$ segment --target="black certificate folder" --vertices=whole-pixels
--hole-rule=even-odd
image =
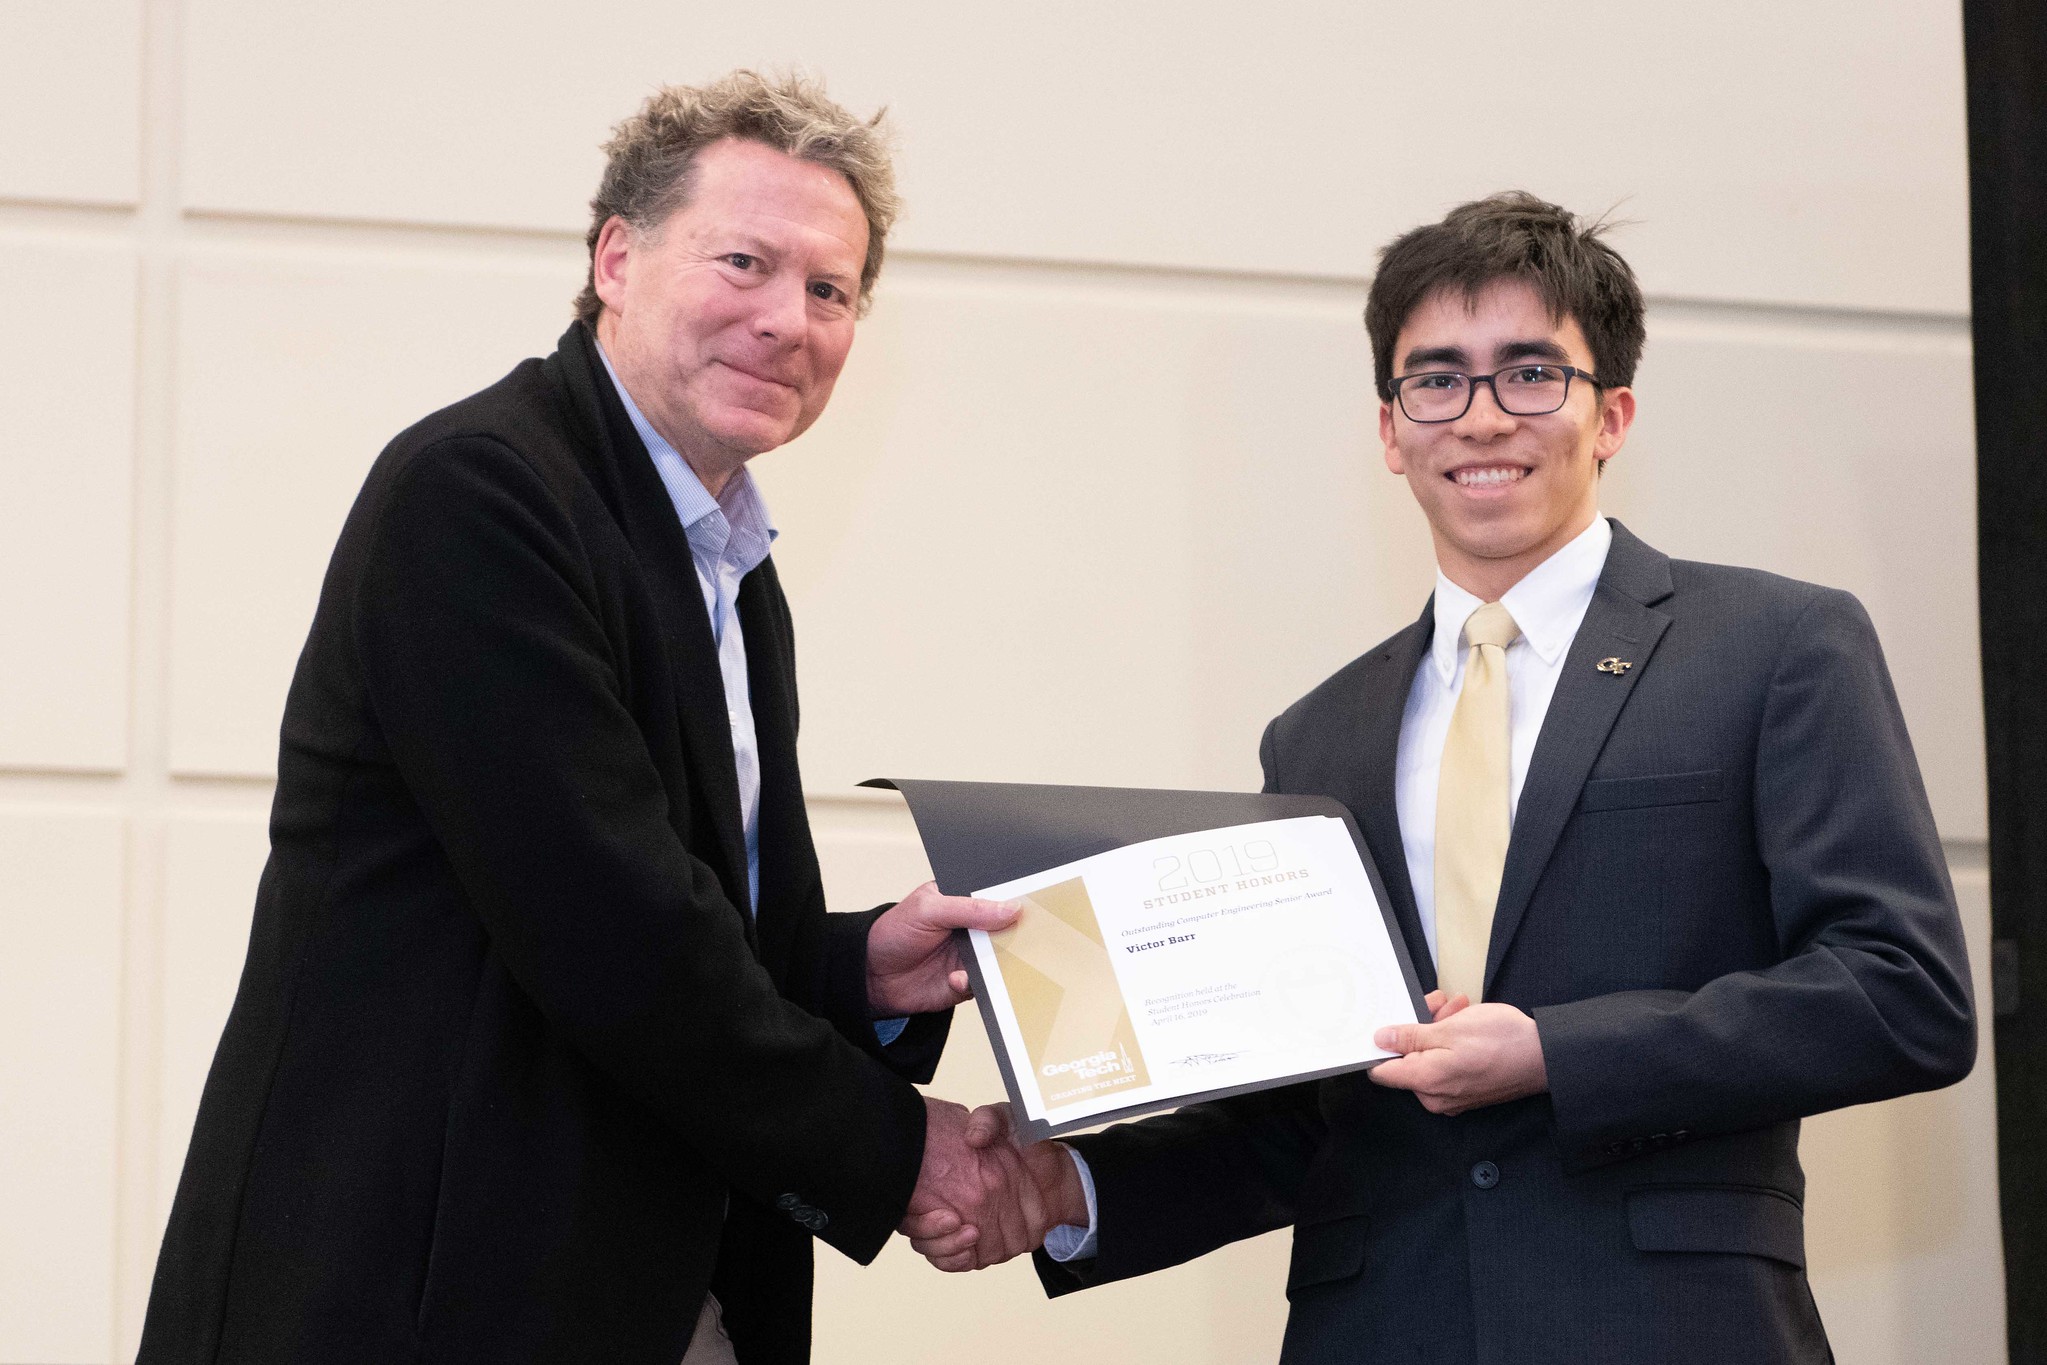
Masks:
[[[1427,1019],[1419,982],[1378,871],[1349,811],[1333,799],[1319,796],[877,778],[861,785],[895,789],[905,797],[940,890],[951,895],[969,895],[1133,844],[1265,822],[1325,817],[1340,821],[1363,867],[1378,916],[1405,986],[1413,1019]],[[1086,1117],[1056,1121],[1032,1116],[1018,1079],[979,956],[966,953],[977,1000],[1021,1132],[1032,1140],[1194,1102],[1339,1074],[1374,1064],[1381,1057],[1210,1089],[1157,1076],[1144,1103],[1090,1112]]]

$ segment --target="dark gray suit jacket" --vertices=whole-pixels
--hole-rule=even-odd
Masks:
[[[1428,1114],[1411,1094],[1375,1086],[1362,1074],[1199,1106],[1077,1140],[1098,1183],[1099,1256],[1063,1267],[1039,1255],[1040,1274],[1053,1294],[1175,1265],[1235,1239],[1295,1224],[1284,1362],[1422,1362],[1445,1365],[1826,1361],[1829,1352],[1804,1274],[1799,1117],[1957,1081],[1974,1060],[1974,1024],[1967,962],[1947,871],[1902,719],[1868,617],[1850,595],[1749,570],[1670,560],[1616,525],[1610,555],[1548,711],[1518,806],[1488,958],[1486,994],[1532,1013],[1543,1041],[1550,1093],[1449,1118]],[[1433,632],[1429,614],[1340,671],[1272,722],[1261,749],[1268,790],[1332,795],[1354,811],[1428,986],[1434,985],[1395,815],[1395,755],[1406,696]],[[1619,675],[1594,667],[1609,656],[1633,664]]]

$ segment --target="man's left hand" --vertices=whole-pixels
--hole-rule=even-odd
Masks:
[[[867,945],[868,996],[875,1015],[881,1019],[944,1010],[972,997],[961,954],[965,948],[953,931],[964,928],[996,932],[1011,927],[1021,908],[1015,904],[940,894],[934,883],[926,882],[876,919],[870,930]]]
[[[1413,1091],[1429,1112],[1450,1115],[1543,1092],[1547,1089],[1546,1068],[1534,1019],[1512,1006],[1493,1001],[1437,1014],[1436,1022],[1393,1026],[1377,1031],[1376,1046],[1402,1055],[1372,1068],[1367,1074],[1376,1084]]]

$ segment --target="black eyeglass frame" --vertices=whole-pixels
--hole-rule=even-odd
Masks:
[[[1459,420],[1469,412],[1480,383],[1491,389],[1495,403],[1503,413],[1515,416],[1543,416],[1559,411],[1568,401],[1572,379],[1581,379],[1599,390],[1608,387],[1593,374],[1573,366],[1544,361],[1526,361],[1506,366],[1489,374],[1478,375],[1448,370],[1424,371],[1389,379],[1389,386],[1402,413],[1409,421],[1419,424],[1439,424]],[[1555,407],[1537,412],[1522,412],[1509,408],[1502,399],[1496,382],[1497,376],[1511,370],[1541,368],[1561,371],[1565,377],[1564,391]],[[1467,382],[1466,403],[1456,414],[1447,417],[1417,418],[1406,407],[1401,387],[1411,381],[1441,375],[1457,375]]]

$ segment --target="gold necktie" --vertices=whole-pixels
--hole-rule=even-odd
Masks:
[[[1435,837],[1435,915],[1439,987],[1449,994],[1465,993],[1474,1002],[1480,1001],[1494,912],[1511,831],[1510,796],[1510,697],[1506,660],[1506,649],[1521,632],[1503,605],[1493,601],[1474,611],[1463,629],[1469,645],[1462,690],[1453,713],[1442,755]]]

